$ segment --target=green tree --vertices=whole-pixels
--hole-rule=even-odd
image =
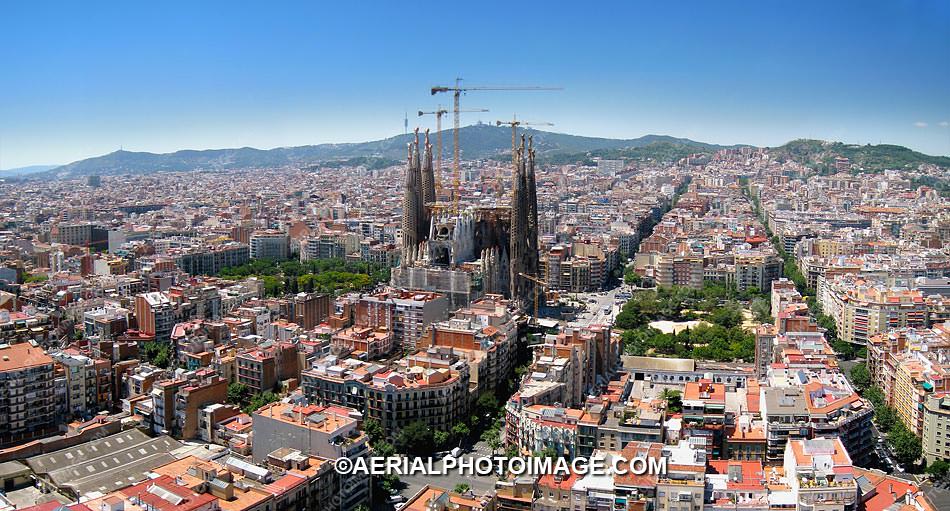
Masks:
[[[410,423],[401,430],[396,438],[396,447],[399,452],[412,455],[421,456],[426,456],[431,454],[433,450],[434,442],[433,432],[425,422],[421,421],[415,421]]]
[[[772,323],[771,306],[768,299],[760,298],[754,298],[751,303],[750,309],[757,323]]]
[[[885,433],[892,431],[896,425],[901,424],[898,416],[896,412],[893,408],[886,406],[880,406],[875,409],[874,418],[880,430]]]
[[[453,492],[459,494],[463,494],[469,491],[470,489],[470,485],[466,483],[460,483],[455,485]]]
[[[468,437],[471,433],[469,426],[463,422],[458,422],[453,426],[451,431],[452,435],[457,441],[461,441]]]
[[[497,451],[501,446],[502,444],[498,435],[495,435],[486,442],[488,446],[492,451],[493,457]]]
[[[479,415],[483,416],[487,414],[493,415],[499,412],[499,403],[497,397],[491,392],[483,392],[476,402],[476,409]]]
[[[24,284],[44,282],[48,280],[48,275],[40,273],[36,274],[29,274],[24,277]]]
[[[251,391],[249,387],[242,383],[235,382],[228,385],[227,392],[227,402],[241,407],[245,406],[249,403],[251,396]]]
[[[873,404],[875,408],[879,408],[885,406],[885,401],[883,393],[879,388],[875,386],[870,386],[867,390],[863,392],[863,396],[867,399]]]
[[[376,456],[383,457],[388,457],[395,456],[397,453],[395,447],[391,444],[385,441],[380,441],[372,444],[372,446]]]
[[[936,480],[944,480],[950,472],[950,463],[942,459],[938,459],[926,467],[925,472],[931,475]]]
[[[369,438],[370,442],[374,445],[385,440],[385,433],[381,424],[378,420],[370,418],[363,422],[364,429]]]
[[[921,440],[915,435],[905,428],[901,422],[897,424],[888,435],[887,439],[898,462],[905,466],[915,465],[922,455],[922,449]]]
[[[172,362],[171,346],[168,342],[154,341],[147,341],[142,344],[142,353],[145,360],[154,365],[161,368],[166,369],[170,367]]]
[[[642,276],[635,272],[633,266],[627,268],[624,274],[624,283],[630,285],[640,287],[643,281]]]
[[[673,413],[678,413],[682,411],[682,395],[680,391],[667,388],[663,390],[660,397],[667,402],[667,410]]]
[[[451,433],[444,431],[435,431],[433,435],[433,439],[436,445],[436,449],[443,450],[449,446],[451,442]]]
[[[726,328],[731,328],[741,325],[744,319],[740,308],[734,303],[734,302],[713,310],[709,317],[709,321]]]
[[[243,409],[244,412],[250,415],[262,407],[279,400],[279,396],[273,392],[267,391],[268,392],[259,393],[252,396],[247,405]]]
[[[870,374],[866,363],[858,363],[850,370],[849,375],[854,386],[862,393],[869,387],[871,382],[870,378]]]

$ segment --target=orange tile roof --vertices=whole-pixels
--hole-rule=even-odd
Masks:
[[[24,369],[53,363],[52,358],[48,356],[42,348],[35,347],[28,343],[19,343],[0,349],[0,372],[12,371]]]

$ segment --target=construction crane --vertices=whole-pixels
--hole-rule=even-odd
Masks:
[[[516,167],[518,163],[517,158],[516,144],[517,138],[517,130],[518,126],[554,126],[554,124],[549,122],[533,122],[519,121],[515,115],[511,121],[496,121],[496,126],[509,125],[512,129],[512,145],[511,152],[513,165]],[[499,197],[503,190],[503,184],[504,178],[502,170],[499,168],[496,178]]]
[[[442,194],[441,182],[443,147],[442,137],[441,118],[449,112],[443,108],[440,104],[435,111],[426,112],[422,110],[418,111],[418,116],[429,115],[434,115],[436,118],[436,134],[437,138],[436,173],[435,171],[436,183],[437,197]],[[460,112],[488,112],[488,109],[468,109],[466,110],[460,110]]]
[[[520,272],[517,275],[535,284],[533,287],[534,291],[534,311],[535,325],[539,325],[539,303],[538,288],[549,289],[548,283],[536,277]]]
[[[453,111],[454,115],[453,124],[453,140],[454,144],[453,167],[453,210],[458,213],[461,191],[460,168],[459,133],[460,122],[459,118],[460,108],[460,97],[463,92],[474,91],[529,91],[562,90],[558,87],[540,87],[536,86],[506,87],[490,87],[486,86],[466,87],[461,86],[462,78],[456,78],[454,86],[435,86],[430,89],[431,95],[435,95],[439,93],[453,93]]]

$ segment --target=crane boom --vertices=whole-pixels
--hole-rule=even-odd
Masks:
[[[516,145],[517,137],[517,127],[522,125],[527,126],[554,126],[554,124],[549,122],[535,122],[519,121],[515,115],[511,121],[504,121],[500,120],[496,121],[496,126],[509,125],[512,129],[512,146],[511,150],[513,166],[518,167],[517,157]],[[503,185],[504,179],[503,173],[500,168],[499,168],[496,178],[496,184],[498,196],[500,197],[504,189]]]
[[[431,95],[453,92],[453,111],[454,115],[453,126],[453,140],[454,144],[453,165],[453,210],[456,214],[459,210],[459,201],[461,193],[460,167],[459,134],[460,123],[459,116],[460,111],[459,107],[461,93],[471,91],[534,91],[563,90],[559,87],[525,86],[461,86],[462,78],[455,78],[455,86],[433,86],[430,90]]]
[[[447,114],[448,110],[439,105],[435,111],[428,112],[420,110],[418,112],[418,116],[429,115],[434,115],[436,118],[436,130],[437,144],[436,167],[435,177],[436,193],[437,199],[442,193],[441,179],[442,169],[443,146],[442,139],[442,132],[441,123],[443,115]],[[460,110],[460,112],[488,112],[488,109],[467,109],[465,110]]]

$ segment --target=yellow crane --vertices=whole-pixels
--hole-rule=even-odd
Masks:
[[[517,120],[515,115],[511,121],[496,121],[496,126],[500,126],[504,125],[511,126],[512,130],[512,143],[511,152],[513,165],[517,167],[517,153],[516,149],[517,135],[517,130],[518,126],[554,126],[554,124],[549,122],[529,122]],[[496,184],[499,196],[501,196],[503,190],[504,174],[500,168],[496,177]]]
[[[421,110],[418,111],[418,116],[429,115],[434,115],[436,118],[436,125],[437,147],[435,179],[437,199],[442,193],[441,182],[443,147],[442,137],[441,118],[449,112],[440,105],[435,111],[426,112]],[[468,109],[466,110],[460,110],[460,112],[488,112],[488,109]]]
[[[536,277],[520,272],[517,275],[535,284],[533,287],[534,293],[534,313],[535,325],[539,324],[539,303],[538,288],[549,289],[548,283]]]
[[[460,121],[459,117],[460,111],[460,97],[462,93],[470,91],[529,91],[562,90],[558,87],[548,87],[528,86],[514,87],[470,86],[462,87],[462,78],[456,78],[454,86],[433,86],[430,91],[431,95],[453,92],[453,111],[454,115],[453,124],[453,140],[454,144],[453,165],[453,210],[458,213],[461,191],[460,168],[459,135]]]

